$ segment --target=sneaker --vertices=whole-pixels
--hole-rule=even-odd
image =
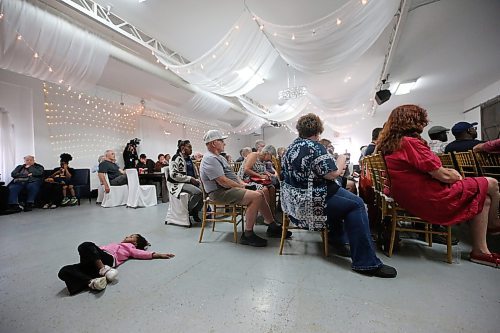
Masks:
[[[56,209],[57,207],[57,205],[55,204],[51,204],[49,208],[52,209]]]
[[[72,197],[69,202],[69,204],[73,206],[77,204],[78,203],[78,199],[76,197]]]
[[[198,212],[193,212],[191,215],[194,221],[198,223],[202,222],[201,218],[199,217]]]
[[[61,206],[66,206],[70,201],[70,199],[68,197],[64,197],[61,203]]]
[[[368,270],[354,270],[355,272],[368,276],[373,276],[383,278],[394,278],[398,275],[396,269],[390,266],[383,264],[377,268]]]
[[[9,206],[8,211],[11,212],[16,212],[14,213],[21,212],[23,209],[18,205],[20,204],[9,204]]]
[[[250,236],[246,236],[245,233],[243,233],[240,240],[240,244],[244,245],[248,245],[256,247],[263,247],[267,246],[267,240],[262,238],[258,236],[254,233]]]
[[[33,209],[33,203],[26,203],[25,207],[24,205],[24,210],[25,212],[32,211]]]
[[[106,277],[102,277],[98,278],[95,278],[91,280],[90,281],[89,285],[88,285],[90,289],[100,291],[105,289],[107,285],[107,281]]]
[[[106,278],[108,282],[112,282],[116,280],[118,275],[118,271],[115,269],[107,265],[106,265],[100,269],[99,274],[102,276],[106,277]]]
[[[281,238],[282,234],[282,228],[280,224],[279,227],[275,228],[268,226],[266,233],[268,237],[275,238]],[[292,236],[292,232],[291,231],[287,231],[286,237],[287,239],[291,237]]]
[[[474,262],[479,264],[486,265],[497,268],[500,268],[500,254],[494,253],[486,254],[480,253],[482,254],[473,254],[471,251],[470,256],[470,261]]]
[[[42,208],[45,209],[49,209],[50,205],[51,204],[45,203],[47,204],[44,204]]]

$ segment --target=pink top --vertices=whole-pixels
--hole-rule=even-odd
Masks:
[[[493,153],[500,153],[500,139],[494,139],[496,140],[491,140],[484,143],[482,149],[484,152]]]
[[[153,252],[146,251],[138,249],[131,243],[114,243],[99,247],[112,255],[115,259],[115,268],[130,258],[143,259],[152,260]]]

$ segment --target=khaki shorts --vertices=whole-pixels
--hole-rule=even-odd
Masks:
[[[209,194],[210,199],[219,202],[230,204],[240,204],[242,201],[245,194],[247,190],[240,188],[232,188],[228,189],[221,189],[214,191]]]

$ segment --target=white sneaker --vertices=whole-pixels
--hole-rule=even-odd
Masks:
[[[105,277],[101,277],[99,278],[95,278],[90,281],[89,286],[90,289],[100,291],[105,289],[107,285],[107,281]]]
[[[118,271],[115,269],[107,265],[106,265],[100,269],[99,274],[102,276],[106,277],[106,278],[108,282],[112,282],[116,280],[118,275]]]

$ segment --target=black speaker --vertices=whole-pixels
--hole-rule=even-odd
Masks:
[[[390,90],[385,89],[377,92],[375,96],[375,99],[378,105],[380,105],[384,103],[390,99],[391,95],[391,94]]]

